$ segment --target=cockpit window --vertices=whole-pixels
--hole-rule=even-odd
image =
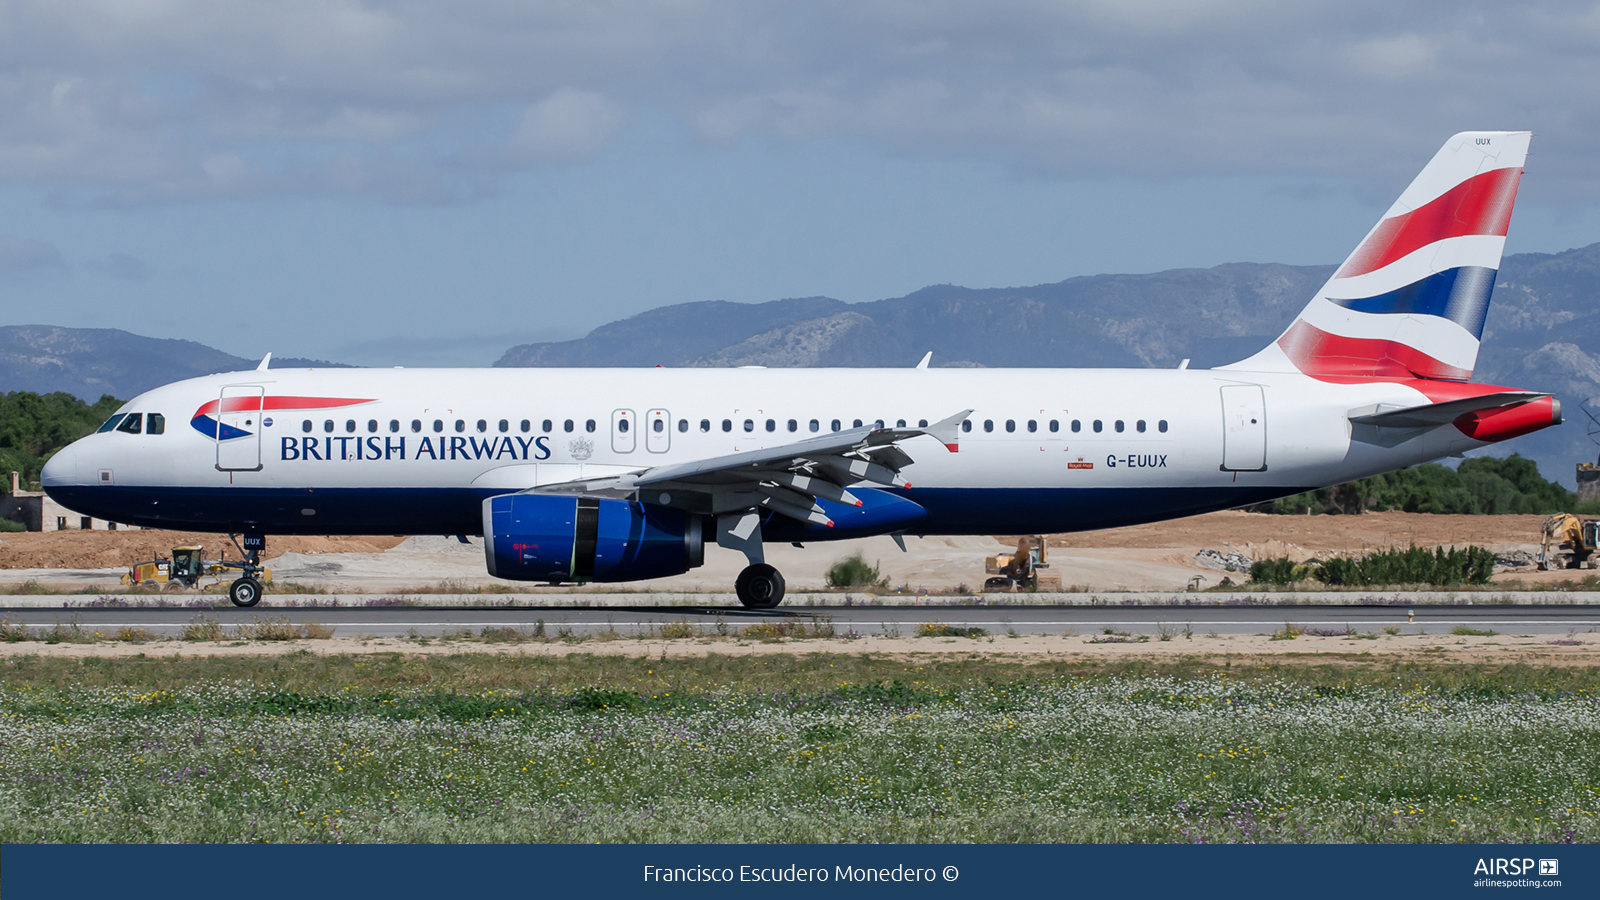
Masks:
[[[140,434],[142,430],[142,422],[143,418],[142,414],[136,413],[126,415],[120,425],[116,426],[116,431],[131,434]]]
[[[146,434],[153,435],[160,435],[164,433],[164,417],[162,414],[152,413],[147,415],[146,430]]]
[[[97,433],[102,433],[111,431],[116,428],[121,421],[126,417],[126,414],[119,413],[110,417],[97,431]]]

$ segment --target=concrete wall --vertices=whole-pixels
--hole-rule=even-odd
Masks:
[[[1576,468],[1577,494],[1580,502],[1591,500],[1600,500],[1600,467],[1593,463],[1579,463]]]

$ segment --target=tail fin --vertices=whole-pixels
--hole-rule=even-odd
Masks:
[[[1466,381],[1471,377],[1531,134],[1527,132],[1464,132],[1451,137],[1277,342],[1247,360],[1221,368],[1250,371],[1298,371],[1319,378],[1426,378]]]

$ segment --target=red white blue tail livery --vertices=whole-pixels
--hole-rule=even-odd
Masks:
[[[1530,138],[1529,132],[1463,132],[1446,143],[1277,342],[1253,358],[1229,368],[1301,372],[1316,377],[1471,379]]]

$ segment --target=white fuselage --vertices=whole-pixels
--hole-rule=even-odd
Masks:
[[[956,453],[923,436],[902,445],[913,460],[900,493],[929,509],[918,533],[1066,531],[1160,519],[1246,504],[1417,464],[1484,445],[1447,425],[1389,448],[1352,440],[1350,411],[1380,405],[1411,408],[1431,401],[1410,385],[1392,382],[1335,384],[1296,374],[1201,370],[1013,369],[279,369],[214,375],[168,385],[135,397],[120,412],[164,417],[163,434],[103,432],[84,438],[52,458],[43,478],[50,493],[79,512],[139,525],[275,533],[478,533],[479,506],[486,496],[785,444],[860,423],[935,421],[972,408]],[[255,393],[268,397],[266,412],[231,413],[216,401]],[[243,436],[216,439],[216,418]]]

